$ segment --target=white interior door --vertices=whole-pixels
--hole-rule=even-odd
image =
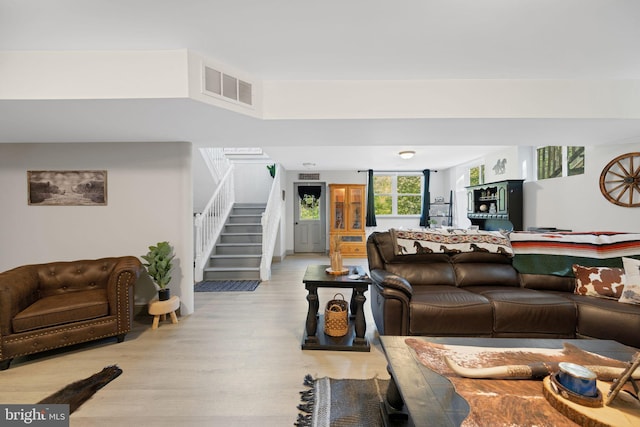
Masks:
[[[324,183],[315,183],[311,184],[303,183],[294,183],[294,252],[307,252],[324,253],[326,250],[326,211],[325,207],[326,195],[326,187]]]

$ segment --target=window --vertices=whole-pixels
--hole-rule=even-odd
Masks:
[[[558,146],[545,146],[537,149],[537,175],[539,180],[558,177],[562,176],[562,147]]]
[[[485,170],[484,164],[478,166],[470,168],[469,171],[469,185],[477,185],[484,184],[484,168]]]
[[[537,179],[541,180],[544,179],[584,174],[584,147],[572,146],[568,147],[558,146],[546,146],[537,148]]]
[[[320,220],[320,203],[322,187],[317,185],[300,185],[298,188],[298,208],[299,216],[298,220]]]
[[[567,149],[567,158],[568,176],[584,174],[584,169],[585,151],[584,147],[569,146]]]
[[[299,212],[300,220],[316,220],[320,219],[319,204],[319,199],[315,197],[315,195],[306,194],[301,198],[299,198]]]
[[[374,175],[374,202],[376,215],[420,215],[422,204],[422,175],[390,174]]]

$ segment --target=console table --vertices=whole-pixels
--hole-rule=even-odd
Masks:
[[[327,350],[370,351],[370,344],[365,337],[366,327],[364,312],[365,293],[370,285],[371,281],[363,267],[359,266],[346,266],[349,270],[348,274],[342,275],[333,275],[326,272],[330,265],[309,265],[302,280],[307,290],[308,310],[302,345],[302,350]],[[318,315],[319,305],[318,288],[349,288],[353,289],[350,305],[349,329],[345,337],[332,337],[324,334],[324,315]]]

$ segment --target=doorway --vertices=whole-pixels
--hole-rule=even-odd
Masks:
[[[294,183],[294,253],[326,253],[326,185],[323,183],[315,183],[311,184],[303,183]]]

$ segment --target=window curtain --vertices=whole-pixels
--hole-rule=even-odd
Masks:
[[[428,227],[430,218],[429,214],[430,206],[430,194],[429,190],[430,180],[430,170],[428,169],[423,170],[424,180],[422,211],[419,225],[423,227]]]
[[[366,217],[366,221],[365,225],[368,227],[377,226],[376,218],[375,214],[374,191],[374,187],[373,183],[374,179],[374,173],[372,169],[368,169],[368,183],[367,202]]]
[[[298,186],[298,192],[300,199],[304,199],[306,195],[312,196],[316,199],[320,199],[321,193],[321,186]]]
[[[318,202],[320,198],[321,194],[321,186],[298,186],[298,194],[301,200],[301,204],[309,208],[313,208]],[[310,200],[305,197],[311,196]]]

